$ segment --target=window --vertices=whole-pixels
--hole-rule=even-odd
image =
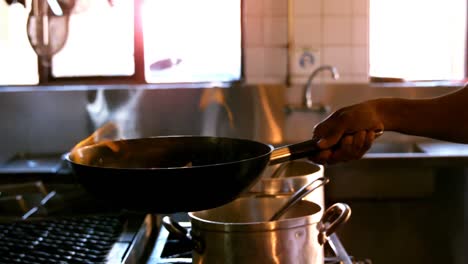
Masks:
[[[24,8],[21,4],[17,3],[9,6],[4,0],[0,1],[0,85],[29,85],[38,84],[39,80],[38,67],[38,62],[37,57],[33,49],[32,49],[25,31],[29,10]]]
[[[388,77],[401,78],[407,80],[459,80],[465,78],[466,44],[467,19],[466,14],[466,0],[372,0],[370,4],[370,31],[369,35],[370,41],[370,75],[374,77]]]
[[[241,0],[133,0],[68,0],[40,1],[24,0],[19,4],[7,5],[5,1],[0,0],[0,69],[6,69],[15,74],[2,74],[0,84],[44,84],[62,82],[104,81],[111,83],[121,80],[138,83],[226,82],[241,80],[242,41],[241,34]],[[58,44],[61,48],[49,59],[37,56],[31,46],[40,46],[29,42],[28,35],[33,42],[49,37],[48,43],[61,43],[59,34],[66,36],[63,46]],[[36,9],[34,3],[46,3],[48,27],[43,30],[42,16],[35,17],[28,23],[28,15],[32,15]],[[54,8],[53,3],[65,5],[73,2],[69,12],[62,15]],[[26,27],[26,23],[33,26]]]
[[[241,16],[240,1],[227,0],[223,1],[217,0],[149,0],[144,3],[142,11],[142,18],[144,41],[145,67],[145,74],[147,82],[177,82],[234,81],[239,79],[241,74]]]
[[[89,2],[79,9],[75,9],[74,13],[70,16],[68,24],[68,36],[65,45],[52,59],[52,77],[106,76],[132,76],[135,72],[133,31],[134,29],[134,5],[132,1],[124,0],[110,2],[107,0],[94,0]]]

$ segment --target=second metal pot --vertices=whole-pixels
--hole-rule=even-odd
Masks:
[[[163,222],[165,227],[172,232],[185,236],[193,242],[193,263],[268,263],[295,264],[299,263],[310,264],[323,263],[323,245],[339,226],[348,220],[351,210],[346,204],[338,203],[327,209],[322,217],[317,213],[321,211],[321,206],[309,201],[302,200],[289,210],[280,221],[267,221],[288,199],[287,197],[243,197],[223,206],[213,209],[189,213],[192,229],[188,232],[176,224],[168,217],[164,217]]]
[[[268,195],[277,196],[286,196],[290,195],[309,183],[318,179],[324,176],[324,166],[307,160],[296,160],[287,162],[273,168],[268,168],[262,176],[261,180],[259,181],[247,192],[242,196],[270,196]],[[324,186],[307,195],[304,199],[311,201],[320,205],[320,206],[324,207]]]

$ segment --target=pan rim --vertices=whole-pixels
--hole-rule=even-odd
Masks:
[[[135,171],[150,170],[154,171],[175,170],[185,170],[189,169],[202,168],[222,166],[244,162],[248,162],[257,159],[261,159],[267,156],[270,156],[275,149],[273,145],[249,139],[244,138],[228,137],[204,136],[200,135],[186,135],[182,134],[180,135],[154,136],[139,138],[123,139],[115,140],[111,140],[111,142],[134,141],[141,141],[147,139],[155,139],[162,138],[160,139],[171,138],[186,138],[215,139],[237,141],[242,141],[247,142],[251,144],[255,144],[262,145],[270,150],[264,154],[249,158],[232,161],[228,162],[203,165],[188,167],[144,167],[140,168],[130,167],[126,168],[122,167],[116,167],[98,166],[80,163],[72,160],[70,156],[73,152],[97,146],[98,145],[104,145],[110,141],[100,142],[93,144],[81,147],[74,150],[73,149],[67,152],[63,155],[63,159],[67,161],[68,163],[80,166],[91,168],[111,170],[122,170]]]

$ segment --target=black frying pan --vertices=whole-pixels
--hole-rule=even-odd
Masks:
[[[270,145],[254,141],[242,139],[196,136],[168,136],[111,141],[77,148],[64,156],[79,181],[89,193],[108,202],[113,206],[139,211],[158,213],[170,213],[196,211],[212,208],[228,203],[255,184],[268,164],[275,164],[308,156],[317,151],[316,142],[312,140],[275,149]]]

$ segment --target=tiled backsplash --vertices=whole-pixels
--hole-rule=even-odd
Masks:
[[[244,0],[245,56],[245,70],[247,82],[252,83],[285,83],[289,74],[292,84],[300,84],[305,83],[307,77],[316,67],[326,64],[330,64],[337,67],[340,73],[339,82],[367,82],[369,65],[369,0]],[[300,61],[307,54],[313,55],[312,60],[305,60],[302,68]],[[322,76],[324,81],[330,76]],[[290,64],[288,69],[288,59]]]

